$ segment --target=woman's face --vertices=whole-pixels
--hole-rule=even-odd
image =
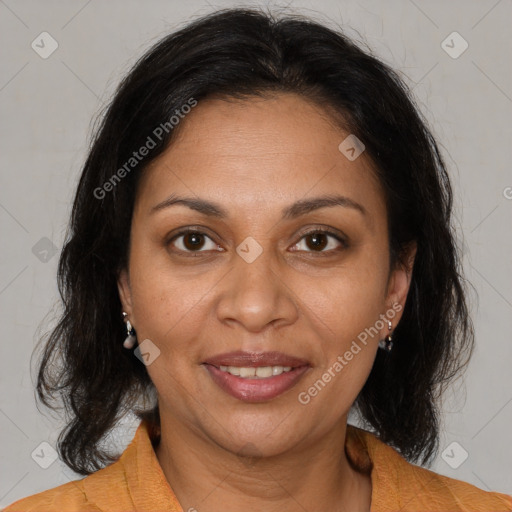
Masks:
[[[256,446],[259,454],[271,455],[315,442],[345,423],[348,412],[369,375],[380,340],[388,333],[387,315],[395,329],[408,290],[410,273],[402,269],[390,269],[386,210],[383,192],[373,174],[364,152],[354,160],[355,153],[341,144],[349,134],[337,128],[320,108],[293,94],[279,94],[270,99],[250,99],[242,101],[202,100],[183,121],[178,139],[146,170],[140,182],[132,222],[129,267],[118,279],[122,301],[148,360],[147,370],[157,389],[162,423],[185,429],[236,454],[244,446]],[[224,354],[241,351],[249,354],[230,358]],[[340,199],[325,206],[326,197]],[[176,198],[192,201],[171,204]],[[266,359],[268,352],[280,353]],[[181,233],[188,228],[196,234]]]

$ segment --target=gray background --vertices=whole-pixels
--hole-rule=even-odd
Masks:
[[[189,1],[48,1],[0,0],[1,73],[0,84],[1,133],[0,216],[1,238],[0,264],[1,386],[0,423],[1,441],[0,506],[76,478],[58,459],[45,470],[40,466],[51,462],[51,448],[41,442],[54,446],[61,420],[43,409],[39,413],[34,397],[35,366],[30,367],[30,358],[39,335],[55,322],[58,300],[55,276],[73,191],[86,151],[94,117],[109,98],[119,80],[138,56],[158,39],[194,16],[205,14],[218,7],[277,4]],[[452,175],[456,191],[455,210],[467,278],[473,283],[472,310],[477,336],[477,349],[464,379],[457,381],[443,403],[444,426],[440,453],[431,469],[486,489],[512,493],[512,409],[511,362],[512,352],[512,278],[510,259],[512,252],[511,214],[512,210],[511,136],[512,90],[510,21],[512,17],[512,0],[450,1],[322,1],[289,1],[291,8],[332,26],[344,25],[348,34],[367,43],[379,57],[403,73],[440,142]],[[44,60],[30,46],[43,30],[49,32],[59,45],[53,54]],[[456,30],[470,46],[455,59],[440,44]],[[113,435],[112,444],[122,450],[134,434],[135,424],[132,417]],[[452,54],[461,50],[463,42],[455,36],[446,40]]]

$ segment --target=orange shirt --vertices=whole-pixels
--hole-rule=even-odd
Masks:
[[[138,427],[133,439],[116,462],[80,480],[76,480],[19,500],[5,508],[4,512],[174,512],[184,512],[168,483],[155,454],[147,424],[143,421]],[[443,476],[408,462],[395,450],[381,441],[373,434],[353,426],[347,425],[346,449],[350,459],[371,469],[372,493],[371,512],[512,512],[512,497],[501,493],[484,491],[468,483]]]

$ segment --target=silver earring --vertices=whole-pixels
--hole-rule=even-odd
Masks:
[[[127,349],[132,349],[134,346],[136,342],[136,336],[135,331],[130,322],[127,318],[126,322],[127,336],[123,342],[123,346]],[[123,312],[123,318],[127,317],[127,313]]]
[[[379,343],[379,348],[386,350],[387,352],[391,351],[393,346],[392,335],[392,325],[391,321],[388,320],[388,326],[389,332],[387,336],[382,340]]]

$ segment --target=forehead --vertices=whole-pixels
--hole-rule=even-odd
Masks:
[[[251,208],[267,209],[274,204],[279,207],[299,198],[326,193],[341,193],[359,202],[364,199],[365,203],[382,203],[383,195],[369,160],[363,152],[356,160],[350,161],[338,147],[350,134],[339,127],[323,108],[297,94],[281,93],[270,97],[239,100],[207,99],[202,101],[182,120],[178,135],[164,152],[146,169],[139,185],[138,206],[146,209],[175,192],[210,198],[218,202],[230,204],[239,209],[249,204]]]

